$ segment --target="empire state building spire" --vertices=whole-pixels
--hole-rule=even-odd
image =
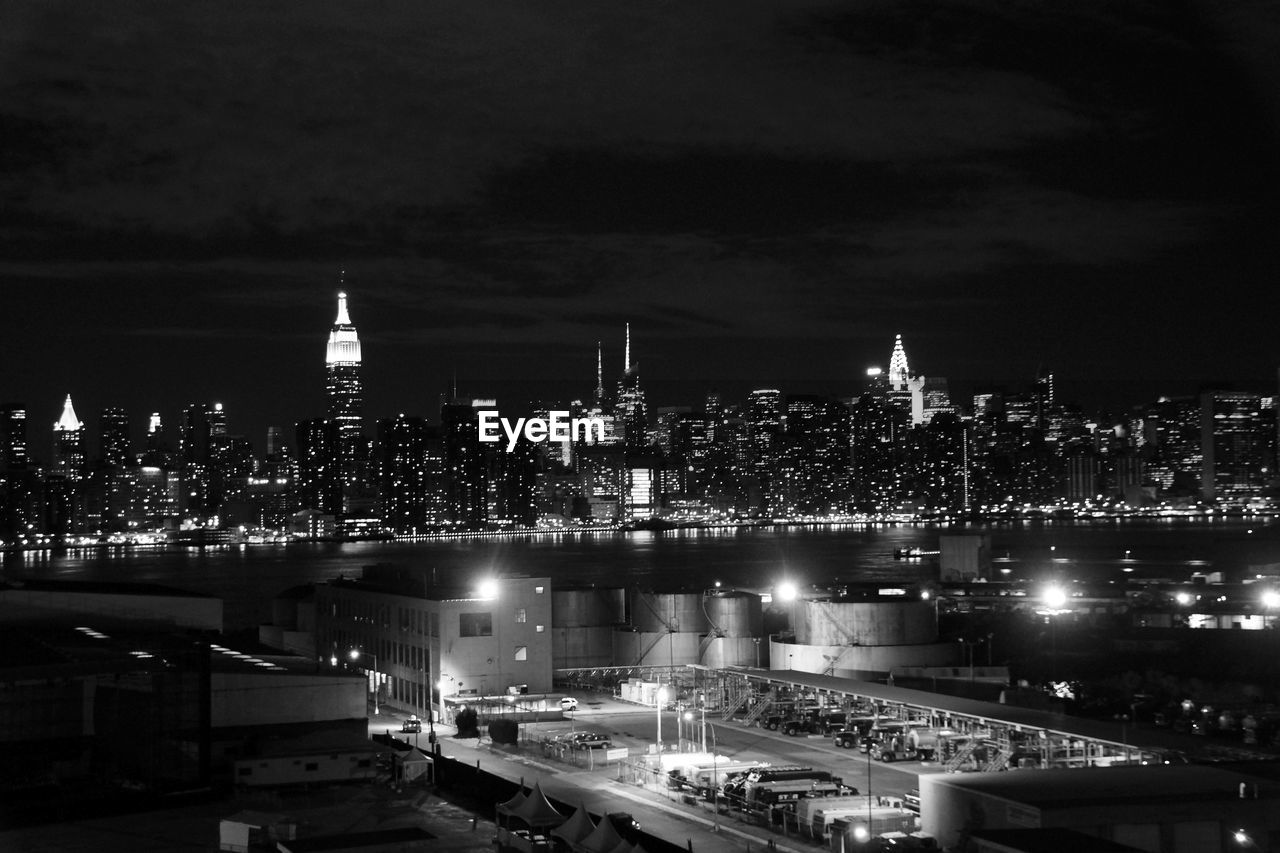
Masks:
[[[362,434],[362,407],[363,399],[360,369],[362,358],[361,347],[357,331],[350,318],[346,293],[341,290],[338,294],[337,315],[329,334],[326,352],[326,388],[328,400],[328,418],[337,424],[339,460],[344,471],[350,471]]]
[[[624,359],[624,373],[631,373],[630,347],[630,342],[629,321],[626,325]]]

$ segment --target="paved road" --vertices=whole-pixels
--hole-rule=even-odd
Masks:
[[[693,842],[696,851],[730,851],[762,850],[764,838],[773,838],[780,850],[811,848],[808,843],[783,838],[729,818],[720,818],[720,832],[712,832],[713,818],[708,807],[682,804],[676,791],[659,793],[621,780],[618,765],[604,762],[602,750],[592,751],[592,767],[577,767],[543,755],[535,744],[540,737],[563,731],[588,729],[608,733],[615,747],[627,746],[633,756],[649,751],[657,735],[657,712],[609,698],[577,694],[581,703],[578,712],[546,715],[541,720],[522,724],[522,745],[517,749],[494,747],[485,741],[455,739],[451,728],[439,727],[443,753],[481,763],[482,768],[529,785],[537,778],[549,795],[567,802],[583,802],[593,811],[631,811],[647,831],[678,844]],[[836,748],[830,738],[788,737],[782,734],[707,717],[708,743],[715,743],[717,754],[731,760],[805,765],[829,771],[864,793],[899,796],[918,786],[919,773],[939,771],[919,762],[887,764],[870,761],[861,752]],[[697,740],[701,736],[700,720],[694,720],[686,733],[673,710],[662,714],[662,735],[667,752],[675,749],[678,733]],[[404,715],[384,707],[382,716],[370,718],[370,732],[398,731]],[[416,738],[425,750],[427,744],[426,731]],[[400,735],[413,742],[414,735]]]

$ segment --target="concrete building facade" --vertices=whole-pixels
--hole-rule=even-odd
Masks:
[[[439,720],[446,697],[475,697],[548,692],[552,687],[552,596],[549,578],[504,578],[488,580],[469,590],[440,588],[428,583],[425,570],[371,565],[360,580],[339,579],[316,588],[317,657],[331,665],[353,667],[366,672],[377,702],[386,702]]]

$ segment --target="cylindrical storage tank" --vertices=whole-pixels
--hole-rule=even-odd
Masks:
[[[608,626],[595,626],[575,628],[553,628],[552,641],[552,669],[560,669],[609,666],[613,665],[612,648],[612,628]]]
[[[767,663],[767,646],[762,648],[762,644],[758,644],[750,637],[722,637],[711,640],[706,649],[701,663],[712,668],[721,668],[733,666],[754,667],[761,666]]]
[[[760,595],[738,592],[726,592],[708,595],[704,601],[706,614],[710,621],[711,627],[725,637],[741,638],[746,637],[759,637],[763,635],[763,613]]]
[[[698,662],[700,638],[697,634],[683,633],[657,633],[619,630],[613,633],[614,665],[621,666],[683,666]]]
[[[817,646],[872,646],[934,643],[937,637],[936,605],[933,601],[892,599],[888,600],[849,602],[811,601],[797,602],[796,643]]]
[[[568,628],[610,626],[624,621],[625,590],[621,588],[553,590],[552,607],[552,627],[557,628]]]
[[[703,597],[701,593],[661,593],[639,592],[634,597],[631,609],[631,624],[641,631],[657,633],[672,631],[690,633],[706,633],[709,629],[709,623],[703,608]]]

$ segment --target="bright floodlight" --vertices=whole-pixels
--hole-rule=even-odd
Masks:
[[[1237,843],[1242,845],[1248,842],[1249,837],[1243,829],[1239,829],[1234,832],[1233,837],[1236,842]]]
[[[796,599],[798,592],[796,585],[788,581],[779,584],[776,591],[779,601],[792,601]]]
[[[668,695],[667,687],[663,686],[657,690],[656,699],[659,705],[665,703]]]
[[[1061,587],[1055,586],[1051,586],[1046,589],[1043,596],[1044,603],[1051,608],[1055,609],[1059,609],[1065,606],[1067,602],[1067,594]]]
[[[860,842],[866,841],[869,837],[868,829],[864,825],[859,825],[855,828],[854,833],[855,839]]]
[[[1280,607],[1280,592],[1273,590],[1266,590],[1262,596],[1262,602],[1266,608],[1275,608]]]
[[[352,648],[349,653],[350,660],[358,660],[360,656],[360,650]]]
[[[1185,591],[1179,591],[1175,596],[1177,603],[1184,606],[1190,604],[1192,600],[1191,594]]]
[[[498,584],[496,580],[492,579],[486,579],[479,584],[478,589],[479,596],[484,599],[495,599],[498,595]]]

